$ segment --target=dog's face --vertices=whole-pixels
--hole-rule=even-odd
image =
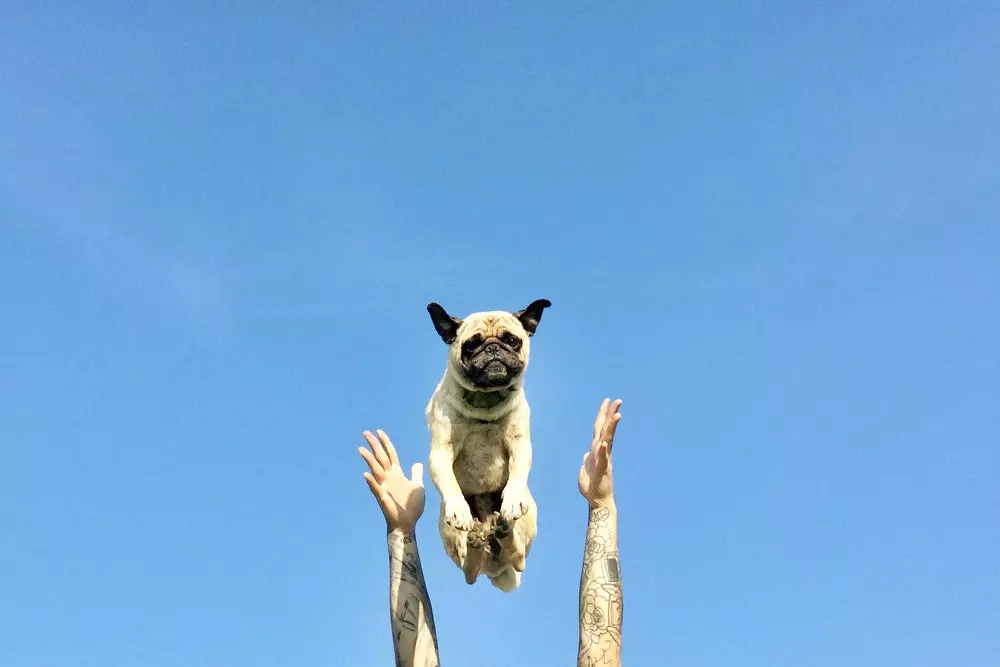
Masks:
[[[452,318],[439,304],[431,303],[427,308],[437,332],[449,347],[449,370],[460,384],[468,390],[494,391],[511,387],[519,383],[527,366],[530,355],[530,339],[536,331],[544,309],[552,305],[547,299],[533,301],[527,308],[516,312],[499,311],[477,312],[463,319]]]

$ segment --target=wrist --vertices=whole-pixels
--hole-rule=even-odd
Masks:
[[[613,514],[617,515],[617,507],[613,496],[607,496],[609,497],[595,498],[588,498],[589,509],[592,511],[600,509],[607,509]]]
[[[406,540],[411,539],[415,539],[415,525],[403,525],[393,526],[387,523],[386,525],[387,535],[388,538],[400,538]]]

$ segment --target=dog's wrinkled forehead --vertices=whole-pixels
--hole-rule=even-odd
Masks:
[[[512,333],[521,338],[527,338],[527,333],[520,321],[510,313],[501,311],[474,313],[465,318],[458,330],[458,338],[464,340],[478,334],[484,338],[499,338],[505,333]]]

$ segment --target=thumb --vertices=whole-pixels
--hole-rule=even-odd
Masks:
[[[421,487],[425,486],[424,485],[423,476],[423,464],[419,462],[412,464],[411,471],[411,482]]]

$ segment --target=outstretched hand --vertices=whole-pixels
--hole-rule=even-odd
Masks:
[[[620,408],[622,401],[618,398],[612,403],[609,399],[605,399],[600,406],[594,424],[593,437],[589,451],[584,455],[578,479],[580,493],[586,498],[592,507],[597,507],[613,505],[613,487],[611,453],[613,447],[616,428],[621,418]]]
[[[363,476],[381,508],[386,520],[389,531],[398,530],[411,531],[422,514],[425,506],[425,492],[423,480],[423,465],[419,462],[412,465],[410,479],[406,477],[400,465],[397,453],[387,434],[378,429],[378,437],[366,430],[363,435],[371,450],[361,447],[357,449],[369,467],[371,472],[365,472]]]

